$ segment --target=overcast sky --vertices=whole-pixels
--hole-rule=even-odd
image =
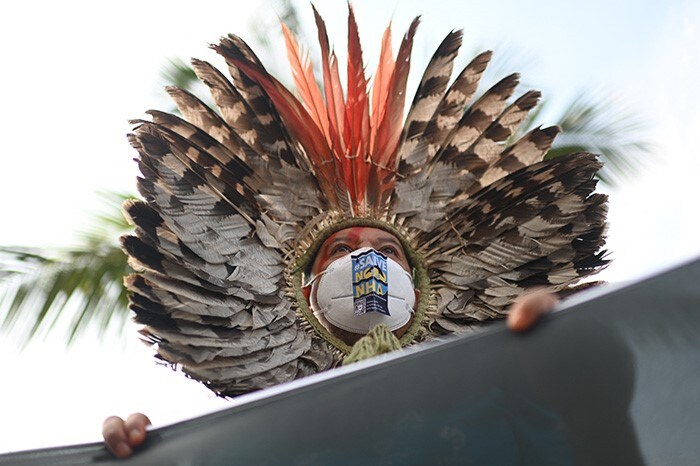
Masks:
[[[250,23],[265,18],[270,42],[282,46],[271,3],[235,2],[122,1],[117,3],[28,1],[6,6],[0,19],[0,56],[3,60],[0,87],[2,91],[0,170],[0,245],[68,245],[97,205],[94,193],[101,189],[135,192],[135,154],[125,141],[130,119],[142,117],[147,108],[167,108],[159,73],[168,58],[194,56],[219,63],[206,45],[230,31],[252,39]],[[413,85],[435,47],[451,29],[465,29],[462,64],[480,49],[489,48],[506,56],[523,74],[523,82],[542,90],[546,99],[559,107],[581,92],[601,92],[618,98],[648,123],[648,136],[654,145],[654,157],[636,178],[611,192],[609,245],[615,261],[604,277],[612,281],[631,279],[700,253],[698,191],[699,161],[695,136],[700,134],[700,92],[696,83],[700,70],[700,1],[590,1],[586,2],[458,1],[355,1],[365,56],[373,69],[376,46],[387,22],[393,17],[395,45],[414,15],[423,15],[414,50]],[[0,407],[0,452],[98,439],[102,419],[111,414],[125,415],[136,410],[147,412],[158,426],[227,406],[197,384],[152,363],[148,349],[137,344],[134,328],[128,342],[85,340],[64,352],[60,338],[34,344],[19,355],[14,343],[0,342],[0,353],[5,371]],[[344,47],[345,1],[321,1],[316,4],[328,23],[329,35],[339,51]],[[311,33],[312,17],[308,3],[299,2],[303,23]]]

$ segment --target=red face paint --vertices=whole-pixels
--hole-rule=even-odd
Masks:
[[[354,245],[356,245],[360,240],[362,233],[368,228],[364,227],[354,227],[339,231],[335,234],[343,233],[347,241]]]
[[[324,243],[317,254],[312,269],[312,273],[315,274],[323,270],[333,261],[352,251],[366,246],[381,251],[390,245],[393,252],[389,256],[410,272],[410,268],[405,253],[398,240],[393,234],[381,229],[370,227],[353,227],[338,231],[329,237]]]

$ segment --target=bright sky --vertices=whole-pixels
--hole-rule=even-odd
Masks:
[[[93,193],[99,189],[135,192],[135,155],[127,143],[128,119],[142,117],[146,108],[168,108],[160,88],[160,70],[168,57],[216,59],[206,46],[229,31],[251,39],[249,24],[253,18],[265,17],[271,26],[268,38],[274,44],[281,44],[272,6],[261,2],[122,1],[117,3],[27,1],[6,6],[0,19],[0,52],[4,65],[0,80],[3,95],[0,128],[2,139],[0,179],[0,245],[53,245],[70,243],[97,204]],[[612,281],[630,279],[700,253],[697,175],[700,171],[696,137],[700,132],[700,91],[696,83],[700,70],[700,2],[676,0],[664,2],[614,1],[565,2],[555,1],[354,1],[366,56],[372,69],[376,59],[372,53],[388,20],[393,17],[396,44],[413,16],[423,14],[414,52],[414,84],[433,50],[450,29],[464,28],[463,64],[480,47],[508,54],[529,85],[538,87],[556,105],[561,105],[580,92],[602,90],[624,101],[649,122],[649,137],[654,143],[654,161],[632,181],[611,192],[609,245],[615,261],[603,277]],[[137,343],[133,328],[128,343],[85,339],[66,352],[59,337],[34,344],[19,355],[13,342],[0,341],[5,376],[0,397],[0,452],[97,440],[104,417],[144,410],[158,426],[228,406],[197,384],[152,363],[148,349]],[[331,39],[341,51],[345,33],[345,2],[320,1],[316,4],[328,22]],[[309,4],[298,2],[307,32],[312,20]]]

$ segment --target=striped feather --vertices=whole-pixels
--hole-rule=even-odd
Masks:
[[[405,156],[415,146],[433,117],[445,94],[452,72],[454,60],[462,43],[463,31],[453,31],[445,37],[432,57],[422,77],[404,124],[401,146],[398,153],[399,160],[403,160]]]
[[[582,277],[601,269],[607,262],[601,249],[605,227],[605,196],[592,194],[595,186],[592,176],[600,166],[595,157],[588,154],[576,154],[529,166],[507,176],[475,195],[468,204],[454,215],[455,220],[438,229],[432,235],[440,238],[441,250],[431,255],[431,265],[438,288],[455,290],[451,294],[445,291],[438,312],[441,317],[435,319],[434,324],[440,327],[439,319],[448,319],[455,325],[496,318],[503,315],[513,299],[532,286],[544,286],[556,291],[572,284]]]
[[[258,136],[261,144],[269,154],[277,154],[285,162],[293,165],[300,164],[308,167],[308,160],[297,149],[283,122],[269,97],[259,84],[244,73],[236,66],[226,60],[229,72],[233,80],[233,85],[249,106],[263,129]],[[257,57],[243,40],[234,35],[230,35],[221,39],[220,43],[210,47],[225,58],[232,53],[239,54],[264,70],[264,68]]]
[[[478,138],[493,122],[494,120],[506,107],[507,101],[512,95],[519,81],[519,75],[514,73],[501,80],[482,95],[465,113],[452,131],[447,137],[441,149],[435,156],[428,166],[428,171],[438,161],[443,161],[447,163],[454,163]]]
[[[501,153],[497,159],[496,159],[478,174],[478,182],[467,190],[467,194],[472,194],[484,186],[488,186],[499,179],[511,173],[540,161],[541,161],[549,150],[556,136],[561,130],[557,127],[549,127],[544,129],[536,128],[531,131]]]
[[[407,141],[402,149],[403,155],[399,173],[406,175],[423,167],[439,150],[444,144],[447,137],[453,130],[464,113],[465,109],[476,90],[482,75],[492,56],[492,52],[488,51],[478,55],[466,66],[455,80],[441,100],[420,138],[414,138]]]

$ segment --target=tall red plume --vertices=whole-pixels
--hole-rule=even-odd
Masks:
[[[261,86],[273,102],[278,112],[283,119],[288,130],[303,146],[309,159],[313,165],[319,185],[331,205],[335,207],[339,205],[336,193],[334,180],[336,176],[331,150],[325,142],[324,135],[298,99],[276,79],[267,72],[260,63],[250,59],[246,53],[238,44],[239,38],[233,36],[222,40],[220,44],[213,46],[216,51],[224,57],[229,65],[237,67],[239,71]]]
[[[362,49],[353,8],[349,4],[348,31],[347,93],[344,97],[338,70],[338,61],[329,44],[325,22],[312,4],[320,43],[323,75],[323,91],[319,87],[313,73],[313,66],[306,52],[302,50],[292,32],[283,24],[282,28],[299,100],[261,66],[227,44],[214,47],[233,65],[263,88],[273,102],[291,135],[303,148],[312,165],[319,185],[332,207],[343,209],[352,216],[364,216],[384,210],[388,192],[392,191],[396,180],[396,155],[403,124],[403,112],[406,85],[413,39],[419,20],[415,18],[403,39],[396,60],[392,57],[391,34],[391,23],[383,34],[377,69],[372,82],[371,98],[362,57]]]
[[[365,159],[369,152],[369,102],[367,90],[367,81],[365,77],[359,33],[352,6],[349,4],[348,28],[347,102],[344,137],[346,142],[346,155],[342,163],[344,168],[343,173],[346,178],[346,184],[351,190],[350,195],[355,205],[360,205],[364,200],[367,182],[368,164]]]
[[[302,50],[293,34],[284,23],[281,23],[282,30],[285,40],[287,51],[287,56],[292,67],[293,77],[298,91],[306,108],[317,127],[320,128],[326,137],[327,142],[331,145],[328,116],[318,84],[315,79],[313,71],[313,66],[307,53]]]
[[[377,131],[377,139],[375,152],[377,161],[381,166],[395,168],[395,160],[398,143],[402,128],[404,106],[405,102],[405,91],[408,74],[410,70],[410,55],[412,50],[413,38],[419,23],[419,16],[412,21],[409,29],[404,37],[397,56],[396,63],[387,91],[386,111]]]
[[[387,96],[390,81],[394,71],[395,63],[392,52],[391,39],[391,22],[383,34],[381,50],[377,70],[373,78],[372,97],[372,109],[371,124],[372,132],[370,144],[370,151],[375,150],[377,130],[386,110]]]
[[[337,154],[343,154],[345,151],[345,147],[341,132],[344,127],[344,123],[345,103],[342,86],[339,75],[337,59],[330,49],[325,23],[313,4],[312,7],[318,32],[319,41],[321,48],[324,85],[324,92],[326,100],[328,118],[333,150]]]

